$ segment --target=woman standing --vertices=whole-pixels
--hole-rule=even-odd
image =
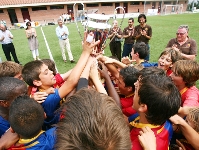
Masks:
[[[29,46],[31,51],[32,51],[32,53],[34,60],[40,60],[39,57],[38,45],[37,34],[35,28],[33,28],[32,29],[31,24],[32,23],[28,22],[26,24],[27,27],[25,31],[26,35],[26,36],[28,39]]]

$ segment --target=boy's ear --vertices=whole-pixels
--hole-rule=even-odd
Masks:
[[[139,112],[143,112],[143,113],[147,112],[147,105],[145,104],[140,104],[139,109],[138,107]]]
[[[171,64],[170,67],[171,69],[173,66],[173,64]]]
[[[10,129],[11,133],[15,133],[15,132],[12,128],[11,126]]]
[[[34,80],[33,83],[34,85],[38,87],[42,85],[42,82],[38,80]]]
[[[127,88],[128,92],[132,92],[132,87],[128,86]]]

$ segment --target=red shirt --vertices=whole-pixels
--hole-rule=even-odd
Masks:
[[[136,113],[136,111],[132,108],[133,104],[133,95],[131,95],[131,96],[123,98],[120,98],[121,106],[122,106],[122,110],[123,114],[127,116],[128,117]]]
[[[199,92],[197,88],[195,87],[197,86],[193,86],[189,88],[185,88],[180,91],[181,94],[181,98],[182,102],[181,106],[199,106]]]

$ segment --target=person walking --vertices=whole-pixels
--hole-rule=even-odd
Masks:
[[[69,32],[67,27],[64,24],[63,26],[63,21],[60,19],[58,19],[58,27],[56,29],[56,34],[59,40],[59,46],[60,44],[63,60],[64,62],[68,62],[66,60],[65,49],[67,50],[70,62],[73,63],[75,62],[73,58],[73,56],[71,50],[68,35],[69,37]]]
[[[36,60],[40,60],[39,57],[39,53],[38,48],[39,44],[38,43],[37,34],[35,28],[32,28],[31,26],[31,22],[27,22],[26,25],[27,27],[25,31],[26,35],[26,36],[28,40],[30,51],[32,51],[33,59]]]
[[[12,42],[13,37],[12,33],[8,30],[7,30],[5,25],[4,24],[0,24],[0,43],[2,44],[2,48],[4,53],[7,60],[7,61],[11,61],[11,58],[10,53],[11,53],[13,58],[16,63],[21,64],[18,59],[15,51],[15,48]]]

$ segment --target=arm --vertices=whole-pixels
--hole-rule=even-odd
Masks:
[[[5,134],[1,136],[0,141],[0,150],[5,150],[12,146],[14,144],[19,140],[19,138],[18,134],[14,133],[13,134],[10,128],[8,131],[4,133]]]
[[[11,32],[9,30],[9,38],[13,39],[13,36]],[[7,29],[6,31],[8,31]]]
[[[84,37],[83,51],[76,65],[73,69],[67,80],[68,81],[65,81],[63,85],[60,87],[58,93],[59,91],[60,98],[61,98],[65,97],[68,93],[74,89],[77,84],[77,83],[84,68],[86,64],[91,52],[93,49],[93,47],[97,45],[100,41],[95,42],[91,43],[86,42],[86,31]]]
[[[28,33],[27,29],[26,31],[25,29],[26,37],[29,39],[31,37],[31,33]]]
[[[112,63],[116,65],[120,68],[124,68],[128,66],[127,65],[117,60],[111,58],[107,58],[107,61],[106,59],[105,64],[107,64]]]
[[[72,69],[63,74],[60,74],[60,76],[64,79],[62,80],[66,80],[68,78],[72,71]]]
[[[186,59],[195,60],[196,56],[194,55],[189,55],[182,53],[181,52],[181,56]]]
[[[33,36],[37,37],[37,33],[35,28],[33,28],[34,33],[35,35]]]
[[[198,146],[199,140],[199,135],[192,127],[188,125],[184,119],[177,115],[175,115],[170,118],[170,119],[174,124],[178,124],[183,134],[187,140],[194,148],[195,149],[199,149],[199,144]]]
[[[99,62],[97,63],[101,63],[102,67],[102,71],[101,69],[98,69],[101,75],[105,80],[106,85],[108,89],[108,95],[114,99],[117,105],[121,108],[120,98],[116,90],[115,89],[115,88],[111,80],[109,74],[108,76],[108,72],[107,69],[103,63]]]
[[[99,79],[97,65],[96,63],[93,63],[90,70],[90,78],[91,78],[96,89],[99,93],[102,93],[107,95],[107,93],[104,87]]]
[[[5,37],[2,35],[0,39],[1,43],[3,41]]]
[[[77,86],[76,90],[77,88],[77,91],[84,87],[88,87],[88,82],[89,74],[91,66],[94,61],[96,62],[96,58],[90,56],[86,65],[82,73],[78,82]]]

